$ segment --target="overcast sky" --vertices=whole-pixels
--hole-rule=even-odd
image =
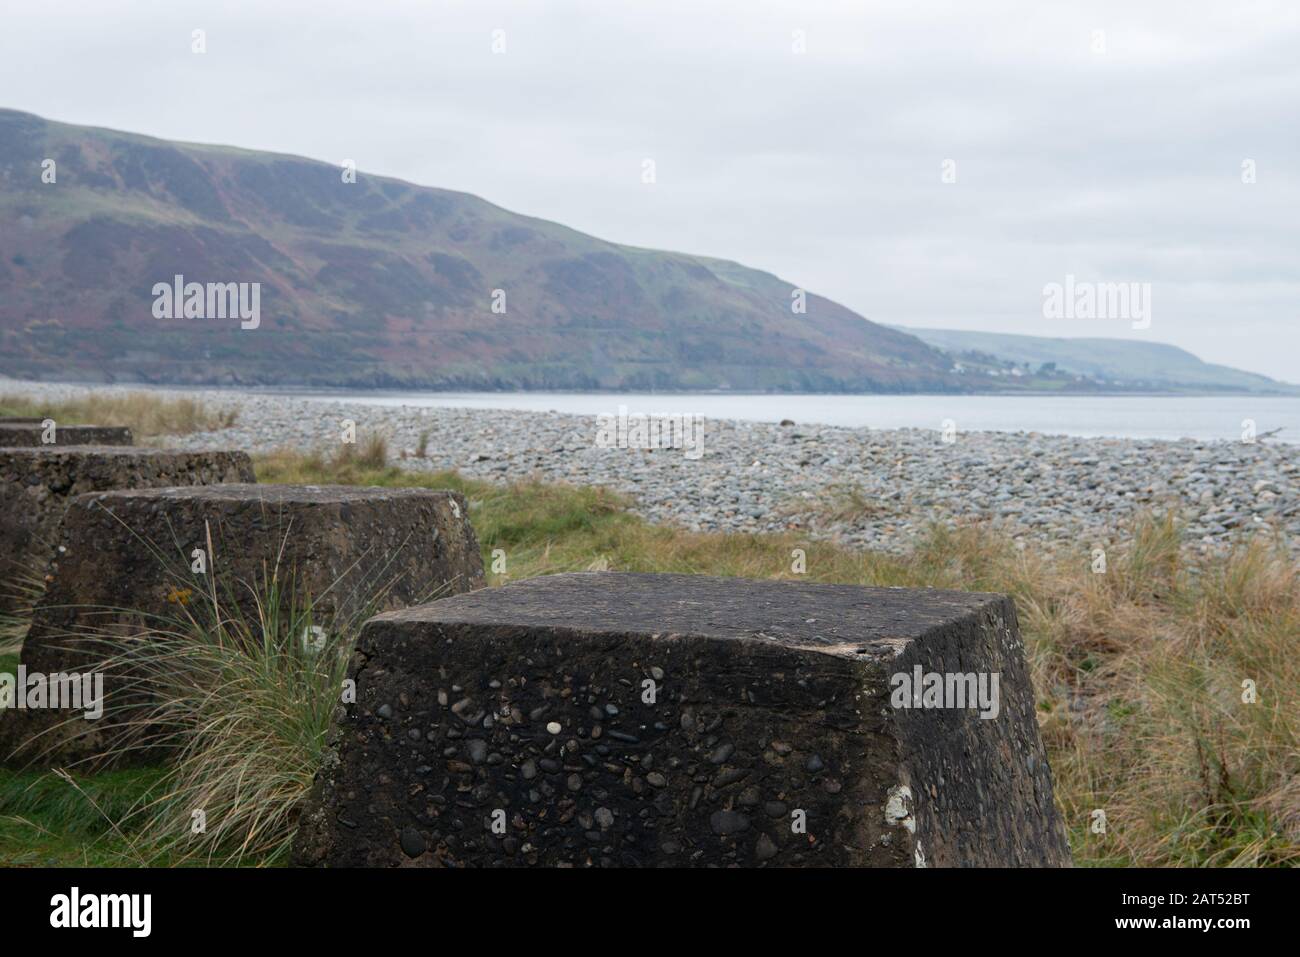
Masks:
[[[1130,336],[1179,344],[1205,358],[1300,383],[1300,3],[1184,0],[1072,3],[647,0],[353,0],[96,1],[7,1],[0,13],[0,104],[57,119],[186,140],[296,153],[433,186],[457,189],[615,241],[733,259],[769,271],[885,323],[1064,336]],[[1044,319],[1043,287],[1069,275],[1079,282],[1150,282],[1151,328],[1136,331],[1127,319]],[[207,53],[191,53],[192,30],[206,30]],[[654,160],[656,183],[642,183],[645,159]],[[1254,161],[1256,183],[1242,183],[1246,160]],[[943,182],[944,160],[955,161],[955,182]],[[496,30],[504,31],[504,53],[492,50]]]

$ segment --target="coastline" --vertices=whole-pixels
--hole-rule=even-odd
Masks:
[[[973,397],[998,398],[1300,398],[1300,384],[1281,383],[1290,388],[1274,390],[1194,389],[1176,390],[1120,389],[1074,389],[1048,390],[1018,389],[971,389],[947,391],[884,391],[880,392],[704,389],[679,390],[669,389],[519,389],[515,388],[481,389],[321,386],[200,384],[18,379],[0,374],[0,390],[19,391],[29,387],[158,392],[179,394],[218,393],[327,397],[334,396],[464,394],[501,395],[583,395],[616,397],[631,392],[665,396],[768,397],[879,397],[954,398]]]

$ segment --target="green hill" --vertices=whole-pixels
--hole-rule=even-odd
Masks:
[[[1264,376],[1206,362],[1180,348],[1162,343],[1106,338],[1053,338],[1008,334],[893,327],[917,337],[977,370],[986,365],[1013,365],[1033,372],[1035,380],[1047,378],[1039,374],[1045,365],[1054,365],[1057,378],[1085,377],[1090,387],[1109,386],[1126,390],[1228,392],[1300,394],[1300,388]],[[988,364],[990,356],[998,362]]]
[[[945,356],[911,336],[876,324],[824,298],[808,294],[806,315],[791,312],[792,282],[727,261],[613,244],[546,221],[511,213],[476,197],[361,173],[345,184],[340,167],[296,157],[223,147],[182,144],[0,111],[0,373],[20,377],[98,381],[425,388],[950,391],[964,387]],[[261,283],[261,325],[244,330],[233,320],[154,318],[152,288],[179,274],[189,283]],[[42,182],[42,163],[55,160],[56,182]],[[505,314],[492,312],[494,289],[505,292]]]

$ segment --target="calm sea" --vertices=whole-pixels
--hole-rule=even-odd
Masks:
[[[329,392],[292,394],[386,406],[454,407],[554,411],[586,415],[618,412],[620,404],[633,413],[699,413],[707,417],[772,422],[788,419],[801,423],[893,429],[909,427],[939,429],[950,418],[958,430],[1025,431],[1071,435],[1174,439],[1180,438],[1241,440],[1245,420],[1252,420],[1258,433],[1280,428],[1276,440],[1300,443],[1300,397],[1022,396],[642,394],[572,393],[429,393]]]

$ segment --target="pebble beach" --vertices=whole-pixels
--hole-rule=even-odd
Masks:
[[[1089,549],[1122,544],[1130,520],[1141,511],[1177,509],[1189,548],[1214,551],[1251,536],[1265,534],[1300,555],[1300,446],[1267,439],[1248,442],[1067,437],[1031,432],[942,432],[922,429],[883,430],[704,419],[700,456],[689,456],[681,449],[601,448],[595,416],[483,409],[376,406],[354,402],[212,390],[175,392],[238,414],[232,428],[154,440],[163,446],[186,449],[235,448],[257,453],[279,450],[338,452],[346,419],[355,423],[358,445],[376,433],[385,436],[394,465],[414,470],[456,470],[467,476],[502,483],[528,479],[605,486],[626,495],[645,519],[700,531],[761,532],[791,531],[857,548],[903,553],[931,523],[993,522],[1021,545]],[[57,399],[85,393],[84,387],[0,381],[0,392]],[[611,415],[620,400],[610,396]]]

